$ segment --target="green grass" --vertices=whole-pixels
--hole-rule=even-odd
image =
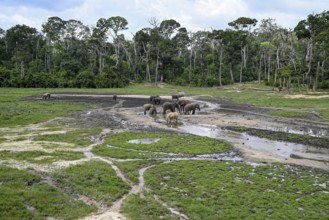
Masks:
[[[59,151],[53,152],[54,153],[49,153],[41,151],[24,151],[18,152],[4,151],[0,151],[0,160],[12,160],[10,159],[21,161],[26,161],[31,163],[42,164],[49,164],[57,161],[64,160],[68,161],[73,160],[78,160],[84,158],[84,154],[81,152]]]
[[[19,170],[0,165],[0,219],[6,220],[17,219],[45,219],[49,218],[64,219],[76,219],[85,216],[91,212],[96,211],[96,207],[87,205],[80,201],[74,199],[59,191],[55,188],[44,183],[42,183],[39,177],[26,171]]]
[[[91,161],[79,165],[71,166],[67,168],[54,173],[53,178],[60,186],[65,192],[81,194],[100,202],[104,203],[108,206],[128,192],[130,188],[128,184],[124,183],[116,174],[110,165],[103,162],[97,161]]]
[[[223,162],[199,161],[179,161],[166,164],[161,164],[146,171],[145,176],[147,185],[164,201],[188,216],[190,220],[199,219],[310,219],[327,219],[329,212],[329,194],[325,186],[329,184],[329,177],[328,172],[281,165],[277,164],[269,165],[265,165],[254,167],[245,163]]]
[[[136,220],[155,220],[159,219],[168,220],[177,220],[180,218],[170,213],[168,209],[158,202],[147,192],[146,192],[144,193],[145,197],[141,198],[140,196],[136,195],[130,195],[125,201],[121,210],[129,219]]]
[[[303,117],[307,115],[307,113],[303,112],[289,110],[285,110],[279,109],[281,110],[271,110],[266,112],[267,114],[276,116],[287,117]]]
[[[40,141],[57,142],[59,141],[73,144],[78,147],[85,146],[87,146],[93,143],[90,137],[100,133],[102,129],[98,128],[94,128],[96,129],[78,129],[67,131],[66,133],[54,134],[45,134],[32,137],[34,141]]]
[[[74,103],[47,101],[23,101],[23,97],[36,96],[40,96],[44,91],[44,89],[26,89],[4,88],[0,88],[1,97],[0,98],[0,120],[1,122],[0,127],[5,127],[19,125],[25,125],[43,122],[61,116],[65,116],[69,115],[72,111],[80,111],[91,105],[89,105],[82,103]]]
[[[125,149],[130,149],[153,152],[161,153],[161,152],[165,153],[188,154],[193,155],[198,154],[221,153],[232,149],[231,145],[224,141],[207,137],[203,137],[190,135],[180,134],[172,134],[156,132],[141,133],[135,132],[123,132],[111,135],[105,139],[105,144],[107,144]],[[128,140],[139,139],[144,139],[147,138],[158,138],[161,140],[151,144],[139,144],[129,143]],[[112,148],[106,148],[110,151]]]

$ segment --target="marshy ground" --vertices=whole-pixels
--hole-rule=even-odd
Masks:
[[[207,186],[197,182],[210,177],[220,179],[220,170],[226,173],[228,179],[249,184],[258,181],[252,178],[259,168],[270,175],[264,179],[264,186],[271,184],[267,180],[278,178],[286,172],[282,167],[292,165],[296,177],[315,168],[325,173],[317,183],[323,191],[327,192],[324,185],[328,184],[329,155],[328,146],[329,123],[317,114],[309,113],[300,117],[284,117],[267,115],[267,111],[281,110],[274,107],[268,108],[230,102],[209,96],[187,96],[183,98],[200,104],[201,110],[194,115],[180,115],[178,124],[168,125],[162,111],[161,105],[156,105],[158,113],[156,116],[144,115],[142,105],[149,102],[149,96],[116,94],[118,100],[113,100],[113,94],[107,93],[54,93],[47,102],[87,103],[93,106],[83,111],[76,111],[68,117],[55,119],[44,123],[12,128],[1,128],[1,132],[5,137],[0,146],[3,153],[2,158],[13,158],[13,153],[17,155],[17,160],[7,160],[1,163],[20,169],[32,169],[41,176],[43,181],[50,185],[63,189],[63,185],[69,188],[77,187],[65,181],[58,186],[62,179],[72,178],[76,175],[82,175],[81,171],[65,170],[66,175],[59,174],[62,169],[68,169],[72,166],[94,161],[103,162],[80,168],[83,170],[93,170],[95,166],[103,170],[97,178],[101,179],[108,166],[114,171],[112,175],[116,177],[122,191],[112,197],[110,201],[100,195],[94,197],[78,190],[74,192],[84,203],[96,208],[92,215],[88,215],[83,219],[125,219],[122,210],[134,219],[133,205],[137,203],[152,207],[166,219],[194,219],[193,215],[198,212],[185,207],[183,202],[172,202],[152,178],[161,179],[160,186],[171,188],[177,197],[189,195],[191,204],[199,200],[219,201],[211,195],[221,195],[215,190],[211,193],[212,185]],[[154,149],[125,146],[111,146],[108,142],[107,137],[122,132],[136,132],[149,133],[158,132],[168,134],[190,134],[224,140],[235,147],[227,152],[222,152],[211,149],[190,153],[182,149],[178,150],[165,148]],[[79,128],[79,132],[70,134],[78,137],[82,135],[92,137],[77,144],[64,139],[62,135],[72,128]],[[37,155],[30,155],[41,162],[45,161],[46,165],[26,162],[18,152],[43,151]],[[273,163],[276,171],[258,167]],[[26,97],[23,101],[40,101],[41,97]],[[180,183],[195,186],[190,190],[181,188]],[[198,195],[193,195],[199,186],[205,189]],[[224,166],[211,164],[217,161],[227,161]],[[228,185],[220,185],[215,181],[216,189],[224,189]],[[171,100],[171,96],[162,96],[162,102]],[[209,211],[209,216],[198,216],[206,218],[220,213]],[[47,135],[55,137],[54,141],[47,141]],[[297,214],[307,208],[298,206]],[[231,212],[225,213],[226,218],[234,217]],[[259,193],[250,190],[251,198]],[[58,148],[65,149],[59,156]],[[56,172],[51,178],[46,174]],[[291,195],[291,199],[296,200],[301,199]],[[177,174],[169,171],[178,169]],[[209,173],[199,173],[206,169]],[[272,209],[264,211],[272,214]],[[233,170],[241,170],[234,174]],[[243,163],[235,164],[236,160]],[[55,160],[49,163],[49,158]],[[203,198],[205,193],[210,195]],[[248,173],[253,175],[247,178]],[[328,214],[323,211],[323,216]],[[145,182],[150,183],[146,187]],[[226,207],[228,211],[232,207]]]

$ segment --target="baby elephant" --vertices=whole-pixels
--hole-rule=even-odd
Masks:
[[[174,120],[177,125],[179,113],[177,112],[171,112],[169,113],[168,113],[166,117],[167,123],[170,123]]]
[[[146,112],[150,110],[152,109],[150,108],[154,108],[156,107],[152,104],[145,104],[143,105],[144,111],[144,115],[146,115]]]
[[[184,112],[185,116],[186,114],[190,114],[191,110],[193,115],[194,113],[195,115],[195,111],[197,108],[200,112],[200,108],[199,104],[193,103],[189,103],[191,104],[187,104],[185,107]]]
[[[172,95],[172,100],[177,100],[178,101],[180,97],[184,97],[184,95],[183,94],[179,94],[177,95]]]
[[[47,100],[45,99],[50,99],[51,94],[49,93],[45,93],[44,95],[43,93],[42,99]]]
[[[180,100],[179,99],[178,104],[180,108],[180,111],[184,112],[184,109],[186,105],[190,103],[190,100]]]
[[[152,106],[149,110],[149,114],[152,115],[156,115],[157,113],[157,111],[155,107],[156,106]]]

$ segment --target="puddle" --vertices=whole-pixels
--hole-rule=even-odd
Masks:
[[[88,151],[84,152],[84,155],[87,157],[91,157],[95,156],[92,152]]]
[[[161,138],[146,138],[144,139],[135,139],[127,141],[130,143],[137,144],[150,144],[155,143],[161,140],[159,139]]]
[[[274,141],[249,135],[245,133],[241,133],[222,129],[215,126],[205,125],[185,125],[179,128],[183,129],[186,132],[192,134],[202,136],[207,136],[212,138],[216,138],[225,140],[240,148],[246,148],[264,152],[268,152],[274,154],[284,157],[296,157],[296,155],[301,158],[309,159],[314,160],[325,161],[329,162],[329,149],[314,147],[301,144],[290,143],[288,142]]]

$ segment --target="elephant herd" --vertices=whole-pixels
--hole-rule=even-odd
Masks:
[[[166,114],[168,110],[174,114],[167,114],[167,121],[169,124],[173,120],[177,122],[179,113],[184,115],[195,114],[195,111],[198,110],[200,111],[200,107],[198,103],[193,103],[189,100],[178,100],[185,95],[172,95],[172,100],[171,102],[167,101],[162,104],[162,114]],[[156,106],[161,104],[162,100],[160,96],[150,96],[150,103],[144,104],[143,106],[144,110],[144,114],[145,116],[147,112],[151,115],[156,115],[158,112]],[[42,99],[47,100],[45,99],[50,99],[51,95],[50,93],[45,93],[42,95]],[[113,95],[113,100],[116,101],[117,99],[117,95]],[[177,108],[178,112],[175,112]]]
[[[172,96],[172,100],[171,102],[167,101],[162,104],[162,108],[160,112],[162,112],[162,114],[166,114],[168,110],[173,113],[176,112],[175,114],[167,114],[167,121],[169,124],[173,120],[177,121],[179,113],[184,115],[195,114],[196,110],[201,110],[199,105],[198,103],[194,103],[189,100],[179,100],[180,97],[184,97],[181,95],[174,95]],[[154,115],[158,113],[158,112],[155,105],[160,105],[162,100],[161,97],[157,96],[150,96],[150,103],[144,104],[143,106],[144,110],[144,114],[145,116],[148,111],[150,115]],[[176,110],[177,108],[178,112],[177,114]]]

